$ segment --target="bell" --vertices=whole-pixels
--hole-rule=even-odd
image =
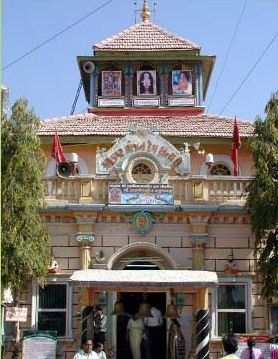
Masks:
[[[172,319],[176,318],[180,318],[180,316],[178,312],[177,307],[172,303],[167,305],[167,309],[166,311],[165,318],[169,318]]]
[[[125,314],[123,306],[123,303],[118,301],[116,301],[114,305],[114,309],[112,313],[111,311],[111,315],[123,315]]]
[[[138,314],[137,312],[138,317],[152,317],[151,310],[150,312],[151,307],[149,303],[143,302],[142,302],[139,307]]]

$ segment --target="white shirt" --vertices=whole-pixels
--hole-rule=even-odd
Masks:
[[[99,352],[97,352],[98,357],[101,359],[107,359],[106,353],[103,351]]]
[[[99,357],[97,353],[93,351],[90,353],[85,353],[84,350],[80,350],[73,358],[74,359],[99,359]]]
[[[161,311],[155,307],[152,307],[150,311],[152,315],[152,317],[148,317],[144,318],[144,322],[147,327],[153,327],[160,326],[163,324],[163,320]]]

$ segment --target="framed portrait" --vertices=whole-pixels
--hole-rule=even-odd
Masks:
[[[137,94],[140,95],[156,95],[157,93],[156,80],[156,71],[154,70],[145,70],[143,71],[137,71]]]
[[[102,96],[113,97],[117,96],[121,96],[122,92],[121,90],[122,78],[122,72],[120,71],[102,71]]]
[[[192,72],[188,70],[175,70],[173,71],[172,72],[172,89],[173,95],[192,95]]]

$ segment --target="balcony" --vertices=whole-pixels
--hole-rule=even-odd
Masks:
[[[174,196],[174,202],[176,205],[201,204],[245,203],[247,194],[246,189],[251,179],[250,177],[214,176],[209,177],[203,176],[193,176],[188,178],[173,177],[169,177],[168,183],[173,186]],[[68,204],[108,204],[108,184],[115,184],[115,181],[105,178],[87,177],[70,177],[66,179],[58,177],[50,177],[44,178],[45,186],[45,200],[48,205],[62,206]]]

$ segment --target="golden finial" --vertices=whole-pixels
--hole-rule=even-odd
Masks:
[[[141,10],[141,15],[142,21],[144,21],[149,20],[150,16],[150,12],[148,6],[146,2],[146,0],[144,0],[143,5],[142,12]]]

